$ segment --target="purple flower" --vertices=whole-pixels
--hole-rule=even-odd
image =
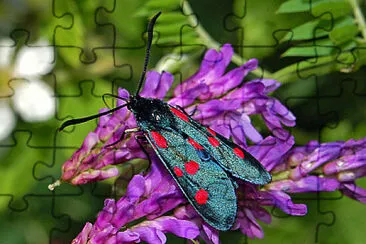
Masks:
[[[366,159],[365,155],[366,149],[366,138],[359,140],[340,141],[321,144],[313,141],[302,147],[293,148],[287,155],[289,179],[286,181],[277,181],[277,187],[287,188],[287,192],[293,193],[298,192],[308,192],[341,190],[346,195],[365,203],[366,191],[356,186],[355,181],[359,178],[365,176],[366,168]],[[313,175],[313,172],[317,172],[317,176]],[[271,186],[276,186],[272,182]]]
[[[183,238],[192,239],[197,237],[199,233],[199,227],[194,223],[187,220],[177,218],[173,216],[160,216],[163,214],[186,202],[174,181],[158,161],[157,157],[152,157],[151,170],[146,176],[135,175],[129,183],[126,194],[116,202],[114,199],[106,199],[104,208],[99,214],[94,224],[87,223],[81,233],[75,238],[74,243],[85,243],[89,241],[92,243],[117,243],[130,242],[134,243],[143,241],[150,243],[165,243],[166,238],[164,233],[168,232]],[[125,227],[130,222],[141,218],[148,219],[127,229]],[[126,230],[119,231],[124,228]]]
[[[301,216],[307,213],[306,205],[293,203],[289,194],[309,192],[341,190],[347,196],[365,202],[366,190],[359,188],[355,183],[356,179],[364,176],[366,172],[364,153],[366,149],[365,140],[321,144],[313,141],[304,146],[294,146],[294,139],[284,126],[295,126],[295,116],[276,99],[267,95],[281,86],[277,81],[268,79],[257,79],[242,84],[242,80],[249,72],[257,67],[257,61],[253,59],[241,66],[225,73],[233,53],[231,45],[224,45],[220,52],[213,50],[207,52],[197,73],[176,87],[173,92],[174,96],[167,103],[182,106],[193,118],[243,147],[259,160],[273,176],[273,181],[260,189],[256,186],[241,181],[237,181],[238,211],[236,221],[232,229],[239,230],[250,238],[263,238],[264,234],[258,220],[270,225],[271,215],[264,207],[269,206],[278,208],[289,215]],[[74,243],[136,243],[140,242],[155,243],[165,243],[166,239],[165,233],[171,233],[183,238],[215,243],[219,243],[219,231],[208,225],[187,201],[173,179],[150,148],[146,148],[151,160],[150,171],[145,175],[135,175],[129,183],[126,194],[117,201],[110,199],[105,200],[105,206],[98,216],[94,224],[87,223],[81,233],[74,239]],[[109,115],[101,117],[97,128],[87,136],[82,146],[63,166],[62,180],[75,184],[79,184],[106,179],[121,174],[116,166],[135,158],[144,159],[148,158],[133,136],[129,134],[120,140],[124,130],[136,127],[136,122],[130,111],[125,107]],[[161,74],[151,71],[147,76],[141,95],[147,97],[163,99],[173,84],[173,76],[165,71]],[[251,117],[257,114],[262,118],[269,136],[264,138],[258,129],[252,124]],[[129,94],[125,89],[118,89],[118,96],[128,98]],[[255,144],[248,147],[247,138]],[[117,105],[122,105],[124,101],[117,100]],[[119,143],[105,147],[117,141]]]

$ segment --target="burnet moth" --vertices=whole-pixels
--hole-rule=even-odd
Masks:
[[[216,229],[225,231],[231,228],[235,222],[237,211],[237,197],[235,191],[237,187],[235,178],[254,184],[263,185],[271,182],[271,176],[261,164],[250,154],[232,142],[210,129],[193,120],[182,108],[172,106],[161,100],[141,97],[139,94],[144,80],[149,58],[154,25],[161,12],[158,12],[151,20],[148,26],[148,41],[144,65],[135,96],[131,95],[127,100],[122,98],[126,103],[102,113],[82,118],[69,120],[63,123],[60,130],[68,126],[85,122],[118,110],[126,106],[134,114],[138,127],[125,132],[132,132],[141,131],[190,203],[207,223]]]

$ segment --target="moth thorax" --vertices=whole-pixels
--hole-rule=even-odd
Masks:
[[[130,104],[130,109],[134,114],[136,119],[141,122],[147,122],[151,124],[158,125],[164,127],[170,125],[174,122],[174,118],[173,118],[168,106],[166,103],[158,99],[151,99],[140,97],[132,98]]]

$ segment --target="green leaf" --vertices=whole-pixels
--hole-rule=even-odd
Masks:
[[[195,27],[191,24],[190,20],[191,16],[188,16],[182,13],[180,9],[180,1],[176,0],[164,0],[163,6],[159,0],[150,0],[139,10],[139,14],[144,13],[155,13],[165,7],[167,7],[167,11],[163,10],[163,14],[160,16],[155,29],[159,34],[159,39],[158,41],[159,45],[162,45],[174,47],[172,52],[183,55],[184,54],[188,54],[192,55],[195,50],[197,50],[197,46],[200,46],[205,44],[196,31]],[[182,45],[185,46],[183,49]]]
[[[168,25],[164,23],[165,24],[157,24],[155,28],[159,33],[162,33],[159,35],[168,34],[175,34],[180,33],[181,29],[182,28],[177,28],[177,26],[181,26],[181,27],[185,25],[186,23],[186,21],[181,21],[183,22],[176,22],[176,25],[174,25],[168,24]]]
[[[352,9],[348,2],[344,0],[328,0],[324,1],[317,1],[312,3],[311,6],[311,11],[312,15],[317,16],[323,16],[320,18],[325,18],[329,19],[329,13],[331,15],[333,19],[350,14]]]
[[[295,47],[291,48],[282,55],[282,57],[298,56],[303,57],[311,57],[322,56],[326,56],[330,55],[335,52],[336,49],[334,47],[314,46],[309,46],[307,47]]]
[[[244,6],[246,11],[244,18],[235,18],[236,26],[242,28],[244,32],[244,39],[238,31],[238,39],[241,45],[246,47],[243,53],[245,58],[260,58],[268,57],[274,53],[277,48],[273,46],[277,44],[277,40],[281,40],[287,33],[282,30],[289,30],[302,23],[309,20],[310,15],[306,13],[286,14],[277,14],[275,13],[283,1],[279,0],[264,0],[258,1],[236,0],[234,3],[235,15],[239,16],[243,15],[242,11]]]
[[[313,21],[307,22],[292,29],[292,32],[290,32],[280,41],[283,42],[290,40],[296,41],[301,40],[306,40],[323,37],[328,35],[330,33],[326,30],[331,28],[331,22],[326,20],[323,20],[317,19]]]
[[[187,16],[183,15],[181,12],[175,11],[177,12],[167,12],[161,15],[160,16],[158,21],[161,23],[169,24],[171,25],[175,25],[176,23],[174,22],[180,22],[184,21],[188,23],[187,20]]]
[[[171,12],[174,10],[178,10],[180,6],[180,0],[149,0],[151,1],[147,1],[135,14],[139,17],[143,17],[155,15],[158,11],[162,11],[163,13],[161,17],[159,17],[159,19],[166,14]]]
[[[200,43],[201,43],[199,39],[197,37],[196,33],[188,31],[184,32],[180,33],[182,34],[166,36],[161,36],[161,37],[158,41],[159,44],[172,44],[177,45],[181,43],[182,43],[185,45]]]
[[[358,33],[358,27],[356,26],[353,18],[349,16],[346,16],[336,22],[334,27],[330,33],[329,32],[329,36],[333,43],[337,45],[341,44],[353,39]]]
[[[149,0],[144,7],[151,9],[156,9],[160,8],[162,10],[173,10],[177,9],[180,5],[181,0]]]
[[[285,83],[299,79],[299,73],[303,77],[307,77],[315,74],[319,76],[327,74],[344,69],[350,69],[350,64],[341,61],[350,60],[352,53],[346,52],[339,55],[328,56],[312,58],[299,62],[290,65],[274,73],[270,78],[280,81],[281,83]]]
[[[329,39],[325,39],[323,40],[317,40],[316,42],[312,41],[307,42],[304,44],[293,47],[287,50],[282,56],[283,57],[297,56],[304,57],[313,57],[324,56],[328,56],[335,53],[335,52],[340,51],[340,48],[335,47]]]
[[[343,52],[344,51],[348,51],[357,47],[357,45],[355,41],[354,40],[350,40],[350,41],[345,43],[340,46]]]
[[[303,0],[289,0],[291,1],[284,2],[278,9],[276,13],[291,13],[302,12],[306,12],[310,10],[310,6],[308,2],[304,2]]]

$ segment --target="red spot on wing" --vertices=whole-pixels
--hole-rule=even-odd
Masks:
[[[209,128],[207,128],[207,130],[211,135],[216,136],[216,132]]]
[[[186,163],[185,164],[185,169],[187,173],[192,175],[196,174],[200,167],[198,163],[194,161],[190,160],[192,161],[190,161]]]
[[[215,138],[213,137],[208,137],[208,140],[210,144],[214,147],[216,147],[220,145],[219,141]]]
[[[206,190],[202,189],[201,189],[197,191],[195,195],[195,199],[198,204],[203,205],[201,204],[206,204],[208,199],[208,192]]]
[[[203,147],[198,143],[191,138],[189,138],[188,141],[195,149],[199,150],[203,150]]]
[[[182,177],[183,176],[183,172],[179,167],[175,166],[173,170],[174,170],[174,172],[178,177]]]
[[[244,159],[245,156],[243,151],[239,148],[238,149],[237,147],[233,149],[233,152],[239,157],[243,159]]]
[[[150,132],[153,139],[157,145],[158,147],[163,148],[167,148],[168,146],[166,139],[159,133],[155,131],[152,131]]]
[[[170,110],[178,117],[183,120],[187,122],[189,122],[189,119],[186,114],[185,114],[181,111],[175,108],[171,107],[170,106]]]

